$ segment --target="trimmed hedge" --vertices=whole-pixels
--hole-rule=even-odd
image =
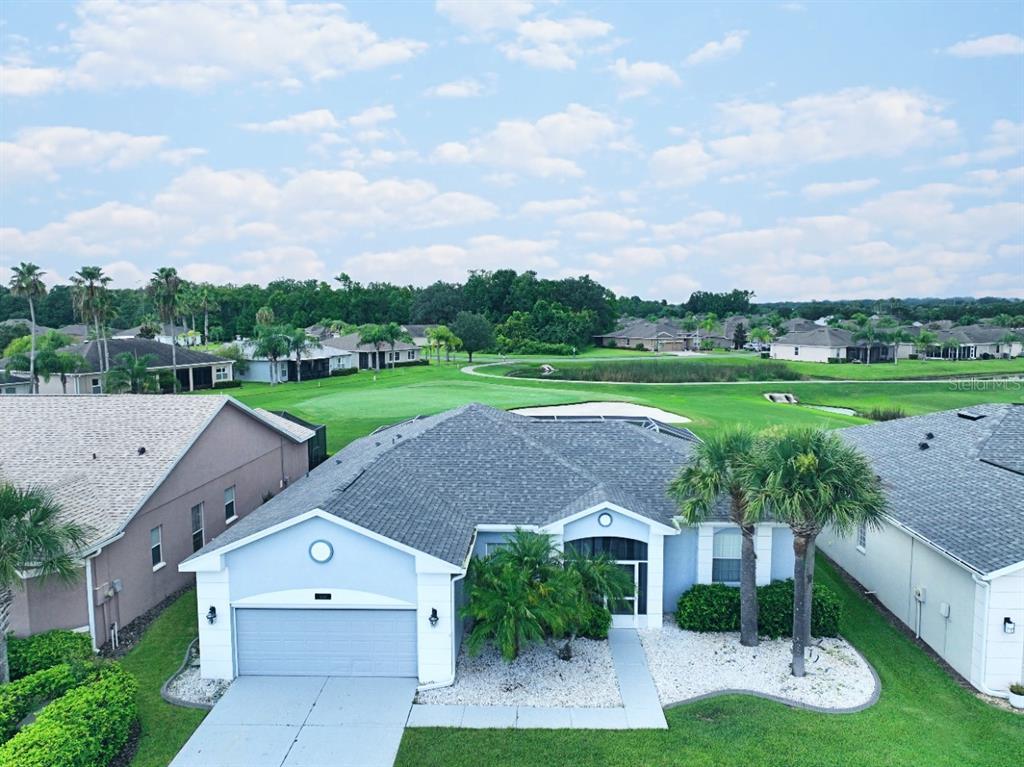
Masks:
[[[228,380],[226,381],[222,381],[214,382],[213,387],[215,389],[238,388],[242,387],[242,381],[238,380]]]
[[[341,368],[331,371],[330,377],[338,377],[352,375],[359,373],[359,369],[354,367],[352,368]]]
[[[93,657],[90,635],[86,633],[75,632],[64,630],[54,630],[24,638],[8,636],[8,655],[11,679],[17,679],[60,664],[85,660]]]
[[[697,584],[680,596],[677,606],[676,620],[681,629],[702,632],[740,631],[740,594],[738,588],[721,584]],[[760,635],[771,638],[788,637],[792,634],[793,580],[775,581],[757,588],[759,607],[758,631]],[[812,611],[812,635],[819,637],[838,637],[842,609],[840,601],[834,592],[823,584],[815,584]]]
[[[26,727],[0,748],[0,765],[15,767],[106,767],[127,743],[138,712],[135,701],[137,684],[133,676],[117,664],[103,668],[96,682],[75,688],[43,709],[34,723]]]
[[[6,685],[0,686],[0,742],[4,742],[13,737],[20,722],[39,705],[49,700],[57,698],[86,681],[95,674],[95,667],[78,664],[73,665],[65,663],[30,674]]]

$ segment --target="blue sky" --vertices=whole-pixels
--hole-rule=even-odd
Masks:
[[[0,92],[0,279],[12,262],[32,259],[59,280],[85,264],[103,265],[121,287],[139,286],[156,266],[172,265],[192,280],[263,282],[280,277],[329,279],[343,270],[358,280],[421,284],[463,279],[468,268],[534,269],[543,276],[590,274],[617,292],[682,301],[694,290],[754,289],[762,300],[929,295],[1024,295],[1024,16],[1019,3],[551,3],[510,0],[486,3],[3,3]]]

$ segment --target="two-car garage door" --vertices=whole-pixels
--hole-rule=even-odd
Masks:
[[[238,670],[240,675],[417,677],[416,610],[294,609],[272,609],[240,608],[235,611]]]

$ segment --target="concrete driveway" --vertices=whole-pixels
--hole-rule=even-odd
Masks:
[[[237,678],[171,763],[170,767],[367,767],[392,767],[408,717],[417,680],[402,678],[262,677],[254,676]]]

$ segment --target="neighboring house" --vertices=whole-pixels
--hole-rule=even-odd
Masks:
[[[195,350],[180,348],[176,350],[177,366],[177,378],[182,391],[214,388],[217,383],[231,381],[233,374],[233,361]],[[62,350],[85,357],[88,371],[67,375],[67,394],[104,394],[104,374],[99,372],[102,353],[100,342],[87,341],[82,343],[66,347]],[[153,340],[137,338],[111,338],[106,341],[109,353],[111,366],[116,366],[118,354],[127,353],[140,357],[150,354],[153,358],[148,369],[156,375],[172,369],[172,350],[170,345]],[[58,394],[63,392],[60,376],[53,376],[48,383],[40,379],[40,393],[51,393]]]
[[[409,334],[414,344],[421,349],[429,345],[429,341],[427,337],[427,331],[437,327],[433,324],[408,324],[402,326],[402,329]]]
[[[276,375],[273,380],[280,382],[298,380],[297,364],[293,354],[288,358],[277,359],[276,364],[267,358],[256,354],[254,341],[249,340],[232,342],[249,362],[248,369],[245,373],[234,373],[238,380],[270,383],[272,379],[271,374],[273,366],[277,365]],[[339,370],[355,367],[355,354],[324,344],[320,347],[309,348],[301,357],[301,379],[306,380],[327,377]]]
[[[31,381],[27,374],[7,373],[5,369],[6,360],[0,360],[0,395],[7,395],[32,394],[32,386]]]
[[[946,330],[934,331],[938,337],[938,344],[928,350],[927,356],[940,358],[963,359],[1014,357],[1021,356],[1024,345],[1018,333],[1016,340],[1008,343],[1002,339],[1012,332],[1009,328],[990,325],[976,325],[956,326]],[[949,348],[948,342],[956,343],[956,348]]]
[[[193,581],[176,565],[210,539],[242,520],[269,496],[303,477],[308,469],[308,441],[315,433],[269,412],[254,410],[227,396],[174,397],[119,395],[95,397],[51,396],[0,397],[0,420],[5,426],[0,451],[0,476],[20,486],[39,486],[50,490],[66,518],[87,527],[87,545],[83,551],[83,573],[72,585],[28,577],[15,590],[10,624],[16,635],[28,635],[56,628],[88,630],[98,647],[114,639],[118,630]]]
[[[359,333],[353,333],[342,336],[322,339],[322,344],[330,349],[347,351],[353,354],[355,365],[360,370],[378,368],[383,369],[393,365],[398,366],[414,363],[420,360],[420,349],[416,344],[403,341],[396,341],[393,350],[390,344],[382,344],[379,350],[372,344],[361,343]],[[373,364],[377,356],[377,365]]]
[[[840,434],[869,458],[884,487],[888,503],[885,521],[880,530],[861,528],[848,538],[827,531],[818,538],[818,546],[877,598],[954,669],[984,693],[1005,696],[1008,685],[1024,679],[1024,405],[980,405],[961,412],[954,410],[843,429]]]
[[[689,432],[646,420],[536,419],[473,403],[447,412],[386,427],[347,446],[294,487],[276,497],[180,564],[182,572],[196,572],[202,677],[227,679],[250,674],[416,677],[421,684],[451,684],[464,628],[459,612],[466,599],[464,580],[471,556],[495,551],[517,527],[549,534],[556,546],[610,554],[632,576],[636,591],[615,609],[614,626],[658,628],[684,591],[696,583],[735,583],[739,580],[740,530],[728,520],[728,501],[723,498],[709,522],[695,527],[676,526],[677,507],[665,490],[689,456],[695,439]],[[756,526],[757,583],[792,577],[792,535],[787,526],[768,522]]]
[[[812,331],[822,327],[815,321],[798,317],[787,320],[782,323],[784,333]]]
[[[633,318],[627,318],[621,322],[619,328],[609,333],[593,336],[598,346],[635,348],[642,345],[645,350],[660,351],[684,351],[697,349],[699,344],[696,331],[687,331],[672,319],[662,318],[655,321]]]
[[[11,327],[20,325],[24,327],[27,334],[31,332],[31,320],[27,318],[11,318],[6,320],[0,321],[0,326]],[[35,336],[41,336],[54,329],[44,325],[36,324],[35,331]]]
[[[57,330],[62,334],[68,336],[77,342],[85,341],[95,336],[95,330],[93,324],[77,323],[63,326]],[[121,330],[108,330],[107,337],[111,337],[123,332]]]
[[[176,332],[178,346],[194,346],[202,343],[202,337],[200,333],[196,332],[189,333],[188,328],[180,325],[173,325],[169,323],[161,323],[159,332],[155,334],[152,340],[165,344],[173,344]],[[142,325],[120,331],[111,331],[111,337],[120,339],[141,337]]]
[[[811,330],[789,332],[773,341],[771,345],[770,357],[777,359],[827,363],[828,361],[893,362],[893,345],[854,340],[854,334],[846,329],[830,327],[815,327]]]

